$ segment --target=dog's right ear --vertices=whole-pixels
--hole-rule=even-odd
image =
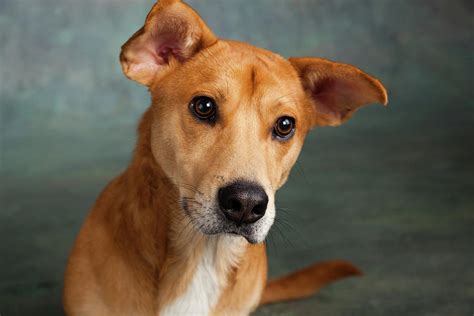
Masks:
[[[123,72],[129,79],[134,80],[144,85],[149,86],[158,78],[162,77],[172,68],[190,58],[200,50],[216,43],[217,39],[197,13],[192,8],[178,0],[159,0],[152,8],[146,18],[144,26],[135,33],[121,48],[120,60]]]

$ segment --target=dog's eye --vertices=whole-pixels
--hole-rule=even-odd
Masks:
[[[280,141],[284,141],[287,140],[293,136],[295,129],[295,122],[294,118],[286,116],[282,116],[284,117],[281,117],[277,120],[273,129],[273,135],[276,139]]]
[[[211,122],[215,120],[217,108],[215,101],[212,98],[204,96],[198,96],[193,98],[190,104],[190,109],[193,115],[202,121],[206,121]]]

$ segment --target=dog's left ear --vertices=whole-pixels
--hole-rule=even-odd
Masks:
[[[197,13],[190,7],[179,0],[159,0],[152,8],[148,14],[144,26],[135,33],[121,48],[120,60],[123,72],[129,79],[134,80],[144,85],[149,86],[157,79],[164,76],[170,69],[190,58],[200,50],[210,46],[217,42],[217,39]]]
[[[379,103],[386,105],[388,101],[386,89],[378,80],[365,73],[357,68],[350,65],[332,62],[328,60],[317,58],[290,58],[289,60],[293,66],[298,72],[304,88],[313,106],[315,113],[313,117],[313,126],[338,126],[350,118],[357,109],[365,105],[373,103]]]

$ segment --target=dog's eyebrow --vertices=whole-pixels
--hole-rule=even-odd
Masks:
[[[297,94],[293,92],[290,93],[286,94],[278,97],[273,100],[273,104],[277,107],[292,107],[292,108],[299,103],[294,97]]]
[[[225,84],[225,91],[219,87],[216,87],[215,92],[216,90],[216,97],[220,100],[225,101],[226,99],[226,94],[230,93],[229,92],[229,85],[226,79]]]
[[[225,101],[226,99],[226,91],[228,95],[229,87],[229,85],[226,79],[224,82],[225,86],[223,87],[218,86],[218,84],[213,84],[209,85],[206,87],[198,88],[194,91],[193,95],[201,95],[203,94],[216,99],[217,100],[221,101]]]

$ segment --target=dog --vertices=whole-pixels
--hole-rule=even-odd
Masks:
[[[318,58],[284,58],[272,52],[235,41],[218,39],[195,11],[180,0],[160,0],[152,7],[143,26],[122,46],[120,61],[125,76],[147,87],[151,95],[151,105],[141,119],[138,129],[138,139],[132,160],[124,172],[110,183],[101,194],[81,229],[69,258],[65,276],[63,303],[67,315],[247,315],[263,304],[307,297],[329,282],[362,273],[349,262],[337,260],[319,263],[267,283],[267,258],[264,240],[275,218],[275,192],[285,183],[302,147],[305,136],[314,127],[339,125],[346,121],[362,106],[374,103],[387,104],[387,91],[377,79],[352,66]]]

